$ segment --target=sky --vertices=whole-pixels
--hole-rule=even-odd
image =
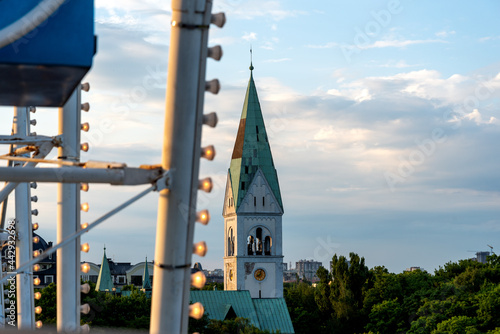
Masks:
[[[213,12],[224,11],[228,20],[224,28],[210,27],[209,46],[221,44],[225,56],[218,62],[208,59],[206,79],[219,78],[222,87],[219,95],[205,95],[205,111],[217,111],[220,122],[215,129],[203,127],[203,145],[214,144],[218,155],[213,162],[201,161],[200,177],[211,176],[216,184],[211,194],[200,194],[197,207],[210,209],[212,219],[208,226],[196,226],[195,241],[206,240],[209,250],[205,258],[192,257],[207,269],[222,268],[224,246],[222,209],[226,178],[250,72],[250,47],[253,51],[254,77],[280,183],[285,212],[283,219],[283,260],[288,263],[304,259],[321,261],[325,267],[334,254],[348,256],[351,251],[364,257],[369,268],[382,265],[397,273],[416,265],[430,272],[450,261],[473,257],[475,251],[500,250],[500,178],[498,173],[500,132],[500,1],[478,1],[313,1],[215,0]],[[90,103],[92,109],[81,118],[90,123],[91,130],[82,136],[91,146],[81,159],[125,162],[130,166],[160,163],[162,139],[171,14],[170,2],[157,0],[95,0],[95,29],[98,36],[98,49],[92,69],[83,81],[89,81],[92,89],[81,98]],[[100,264],[105,244],[108,256],[119,262],[136,262],[154,258],[158,195],[154,192],[83,236],[81,241],[90,243],[91,251],[81,259]],[[82,214],[82,221],[92,222],[147,187],[123,187],[91,184],[90,192],[82,193],[82,200],[89,203],[90,211]],[[32,205],[39,210],[40,235],[48,241],[56,239],[56,186],[40,183],[34,192],[40,200]],[[57,110],[40,107],[35,115],[38,123],[32,130],[45,135],[57,135]],[[13,108],[1,107],[0,112],[0,134],[10,134]]]

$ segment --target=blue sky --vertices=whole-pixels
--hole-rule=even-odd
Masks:
[[[250,46],[253,50],[254,76],[280,181],[285,211],[283,226],[285,262],[314,258],[326,265],[334,253],[348,255],[351,251],[365,257],[368,266],[385,265],[390,271],[399,272],[410,266],[419,266],[430,271],[447,262],[474,256],[471,251],[488,250],[487,244],[500,248],[500,180],[498,175],[500,131],[500,28],[498,24],[499,1],[431,1],[264,1],[227,0],[214,2],[214,11],[225,10],[228,22],[223,29],[210,28],[210,45],[221,44],[225,55],[219,63],[208,59],[207,79],[218,77],[223,85],[218,96],[206,96],[205,110],[218,112],[220,123],[216,129],[204,129],[203,144],[215,144],[218,154],[214,162],[202,162],[201,176],[213,176],[216,185],[212,194],[200,196],[199,208],[210,208],[212,220],[209,226],[197,226],[195,241],[206,240],[209,251],[204,259],[193,257],[207,268],[222,268],[223,244],[223,220],[221,215],[226,176],[249,75]],[[93,89],[83,97],[91,103],[91,111],[82,116],[92,127],[86,138],[91,145],[89,152],[82,155],[84,160],[108,160],[126,162],[131,166],[160,163],[160,157],[170,24],[170,2],[155,0],[96,0],[96,30],[100,42],[93,68],[87,77]],[[91,244],[91,253],[81,256],[84,260],[100,262],[104,243],[109,256],[117,261],[136,262],[154,258],[157,194],[150,195],[89,233],[82,240]],[[93,186],[81,198],[90,204],[90,211],[82,214],[82,220],[90,222],[140,191],[142,187]],[[48,240],[55,240],[56,187],[42,184],[36,191],[41,200],[33,206],[39,209],[40,234]],[[36,115],[38,134],[56,134],[57,111],[42,108]],[[2,108],[0,130],[2,134],[10,133],[11,119],[9,108]],[[144,80],[154,83],[145,89]]]

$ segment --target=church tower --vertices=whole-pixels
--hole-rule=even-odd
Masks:
[[[283,298],[282,216],[284,212],[277,174],[274,164],[262,113],[253,77],[253,66],[250,65],[251,72],[229,170],[227,180],[223,212],[225,233],[224,280],[224,290],[249,290],[252,298]]]

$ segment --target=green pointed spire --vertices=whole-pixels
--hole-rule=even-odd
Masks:
[[[98,291],[112,291],[114,287],[110,271],[109,265],[106,254],[106,249],[104,246],[104,252],[99,274],[95,290]]]
[[[257,171],[261,169],[272,191],[282,210],[283,208],[277,174],[274,164],[262,113],[253,77],[253,67],[252,62],[250,68],[251,72],[242,112],[237,136],[230,166],[230,176],[235,205],[237,211]]]
[[[144,265],[143,281],[142,288],[145,289],[152,289],[149,272],[148,267],[147,257],[146,256],[145,267]]]

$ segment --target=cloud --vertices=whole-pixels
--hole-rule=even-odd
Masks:
[[[357,48],[361,49],[384,48],[392,47],[397,48],[403,48],[412,45],[422,44],[437,43],[448,43],[445,41],[437,39],[415,40],[401,40],[389,39],[387,40],[383,40],[375,41],[374,43],[366,45],[356,45]]]
[[[293,60],[290,58],[281,58],[279,59],[269,59],[262,61],[265,63],[277,63],[289,61]]]
[[[334,42],[328,42],[324,44],[309,44],[304,47],[315,49],[329,49],[334,47],[338,47],[339,45],[338,43]]]
[[[240,19],[250,20],[263,17],[272,21],[280,21],[288,18],[300,16],[309,14],[305,11],[297,10],[289,10],[284,7],[285,2],[277,1],[255,0],[254,1],[232,0],[223,0],[221,1],[214,2],[214,11],[222,11],[226,12],[226,15]]]
[[[380,65],[379,66],[379,67],[390,68],[403,68],[416,67],[421,66],[417,64],[413,65],[411,64],[407,64],[405,60],[400,60],[398,61],[390,61],[384,64]]]
[[[257,40],[257,34],[255,32],[251,32],[249,33],[245,33],[242,37],[243,40],[248,41]]]
[[[443,38],[447,37],[451,35],[453,35],[457,32],[453,30],[449,31],[443,30],[438,32],[437,32],[434,34],[438,37]]]
[[[500,36],[485,36],[487,37],[483,37],[479,39],[480,42],[484,42],[493,40],[497,40],[500,39]]]

